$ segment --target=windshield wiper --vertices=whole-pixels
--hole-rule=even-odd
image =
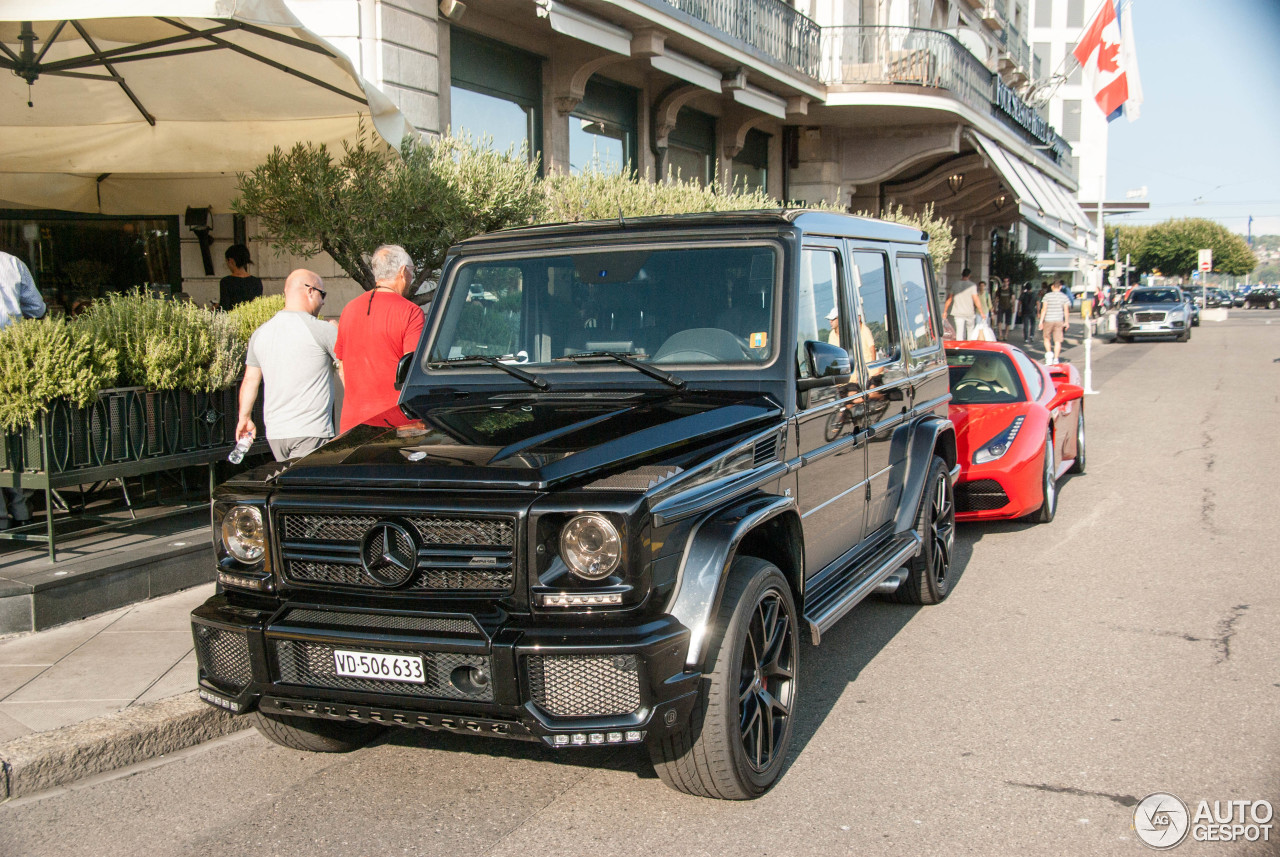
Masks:
[[[522,381],[540,390],[546,391],[550,385],[546,380],[537,375],[523,371],[503,362],[498,358],[488,355],[482,355],[477,354],[457,357],[429,364],[433,368],[450,368],[456,366],[482,364],[493,366]]]
[[[633,359],[626,353],[611,351],[586,351],[560,357],[553,360],[564,361],[581,362],[602,359],[610,359],[633,368],[646,375],[678,389],[686,388],[686,382],[674,374],[658,369],[647,364]]]

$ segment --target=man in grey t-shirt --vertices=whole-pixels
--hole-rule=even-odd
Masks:
[[[321,277],[312,271],[298,268],[289,275],[284,287],[285,308],[256,330],[248,343],[245,375],[239,392],[239,418],[236,430],[237,439],[257,431],[251,417],[260,384],[265,383],[264,416],[267,439],[277,461],[301,457],[317,449],[333,435],[333,381],[337,327],[316,318],[326,295]]]
[[[952,317],[956,340],[969,340],[974,330],[975,316],[981,314],[982,309],[976,284],[970,279],[971,270],[967,267],[962,270],[961,279],[949,285],[943,313]]]

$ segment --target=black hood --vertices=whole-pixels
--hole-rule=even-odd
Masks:
[[[662,463],[763,427],[782,418],[782,409],[776,402],[757,393],[671,392],[623,392],[461,395],[422,395],[348,432],[298,462],[276,479],[281,487],[492,488],[543,489],[596,478],[644,463]]]

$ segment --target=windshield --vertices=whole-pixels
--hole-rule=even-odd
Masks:
[[[774,246],[715,246],[668,248],[621,248],[605,252],[581,250],[559,254],[468,261],[457,267],[441,321],[426,358],[431,364],[484,355],[515,366],[586,366],[563,358],[609,351],[651,364],[763,364],[775,355],[775,299],[779,251]],[[618,366],[618,361],[606,359],[598,365]]]
[[[1133,303],[1177,303],[1183,301],[1178,289],[1147,289],[1134,291],[1129,299]]]
[[[957,404],[999,404],[1025,401],[1025,395],[1013,363],[1006,355],[997,352],[956,350],[947,352],[952,401]]]

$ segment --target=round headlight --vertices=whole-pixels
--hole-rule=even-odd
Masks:
[[[221,526],[221,535],[223,544],[231,556],[243,563],[255,563],[262,559],[265,552],[265,539],[262,514],[258,508],[242,505],[233,507],[223,519]]]
[[[596,512],[574,517],[562,530],[560,541],[561,556],[575,575],[588,580],[599,580],[609,575],[619,565],[622,546],[618,531],[608,519]]]

